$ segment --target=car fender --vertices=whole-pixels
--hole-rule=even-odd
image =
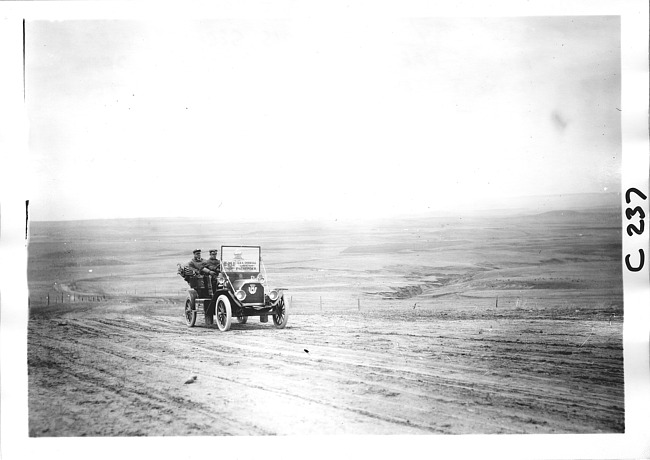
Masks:
[[[238,309],[242,309],[243,307],[241,303],[233,294],[230,290],[226,288],[227,289],[218,289],[214,291],[212,299],[209,304],[208,309],[207,307],[207,312],[213,314],[216,308],[216,303],[219,296],[223,295],[227,297],[231,303],[231,307]]]
[[[189,289],[188,292],[188,297],[193,307],[196,309],[196,299],[198,298],[198,294],[196,290],[192,289]]]
[[[267,307],[273,307],[273,308],[279,304],[284,298],[284,294],[283,289],[277,289],[279,292],[279,296],[275,301],[271,301],[269,297],[265,295],[265,303]]]

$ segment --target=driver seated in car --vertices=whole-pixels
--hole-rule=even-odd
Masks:
[[[209,250],[210,257],[206,262],[205,260],[204,273],[206,269],[209,275],[210,275],[213,289],[216,289],[219,278],[221,271],[221,264],[219,259],[217,258],[218,250],[214,249]]]

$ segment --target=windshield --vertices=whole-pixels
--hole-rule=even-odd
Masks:
[[[223,270],[229,274],[234,273],[244,273],[252,275],[257,275],[260,271],[260,253],[261,251],[259,246],[222,246],[221,251],[222,257],[221,261]]]

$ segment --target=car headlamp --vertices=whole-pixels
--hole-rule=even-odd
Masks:
[[[235,296],[239,301],[243,301],[246,297],[246,293],[242,290],[238,290],[235,292]]]
[[[269,299],[272,301],[274,301],[278,299],[279,297],[279,292],[276,290],[271,290],[268,295]]]

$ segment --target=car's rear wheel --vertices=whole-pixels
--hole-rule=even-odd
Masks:
[[[276,312],[272,316],[275,327],[281,329],[285,328],[288,320],[288,314],[285,307],[284,298],[281,298],[276,308]]]
[[[216,315],[217,325],[220,331],[226,331],[230,329],[232,321],[232,312],[231,305],[229,300],[226,296],[222,295],[218,297],[216,307]]]
[[[240,316],[238,316],[237,319],[240,324],[246,324],[248,320],[248,316],[242,315]]]
[[[185,305],[185,316],[186,324],[190,327],[195,326],[197,313],[194,307],[194,303],[191,298],[187,297]]]

